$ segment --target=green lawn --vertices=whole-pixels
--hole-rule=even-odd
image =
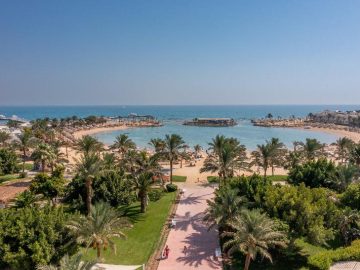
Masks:
[[[19,174],[10,174],[6,175],[0,176],[0,183],[4,183],[3,182],[12,180],[17,179],[19,178]]]
[[[266,177],[274,182],[284,181],[287,182],[288,180],[288,176],[286,175],[275,175],[273,176],[271,175]]]
[[[173,175],[173,180],[172,178],[173,182],[186,182],[187,178],[187,176],[185,176]]]
[[[25,170],[29,170],[29,171],[33,170],[34,165],[32,164],[34,163],[25,163]],[[21,170],[22,168],[22,163],[20,166]]]
[[[150,202],[147,212],[141,215],[139,203],[136,203],[125,209],[125,212],[129,219],[133,221],[133,228],[124,230],[124,232],[127,236],[126,240],[115,238],[114,240],[117,247],[117,254],[115,255],[112,251],[108,250],[104,252],[105,263],[125,265],[134,265],[146,263],[154,251],[157,247],[160,237],[161,231],[166,222],[171,206],[173,203],[176,195],[177,192],[167,193],[159,200],[155,202]],[[96,259],[96,254],[95,250],[90,249],[84,257],[91,260]]]

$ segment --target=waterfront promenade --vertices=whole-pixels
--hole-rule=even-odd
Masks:
[[[179,203],[175,217],[176,224],[171,230],[166,243],[170,249],[169,258],[161,260],[158,269],[161,270],[180,269],[184,270],[191,269],[211,270],[222,269],[221,258],[215,258],[215,250],[219,248],[218,232],[214,230],[208,231],[206,226],[202,221],[204,211],[207,207],[207,200],[212,198],[214,194],[214,188],[206,185],[206,175],[199,175],[199,164],[194,167],[185,167],[177,169],[173,172],[178,175],[185,175],[188,177],[186,183],[178,185],[186,190]],[[184,245],[188,250],[184,254]]]

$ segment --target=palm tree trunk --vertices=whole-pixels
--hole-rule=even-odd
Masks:
[[[173,175],[173,161],[174,160],[170,159],[170,182],[172,185]]]
[[[26,154],[25,148],[23,151],[23,166],[22,171],[24,174],[25,168]]]
[[[146,212],[147,199],[147,195],[144,191],[144,193],[141,193],[141,212],[144,213]]]
[[[96,245],[97,253],[97,260],[100,261],[101,259],[101,245],[99,244]]]
[[[86,180],[86,184],[85,182],[86,188],[86,202],[87,214],[90,215],[91,207],[92,191],[92,181],[91,177],[88,177]]]
[[[272,165],[272,176],[274,176],[274,165]]]
[[[264,173],[264,178],[268,177],[267,176],[267,167],[265,167],[267,166],[263,167]]]
[[[246,256],[245,265],[244,270],[248,270],[249,269],[250,261],[251,263],[251,258],[249,253],[247,253]]]
[[[43,160],[41,162],[42,170],[43,174],[45,171],[45,160]]]

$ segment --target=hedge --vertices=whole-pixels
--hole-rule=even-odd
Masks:
[[[316,254],[309,257],[308,262],[310,266],[314,269],[321,270],[326,270],[330,269],[330,266],[337,262],[342,261],[348,261],[353,260],[357,261],[360,260],[360,240],[356,240],[352,242],[351,246],[339,248],[338,249],[321,252]]]

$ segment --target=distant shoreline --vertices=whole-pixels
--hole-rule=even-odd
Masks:
[[[121,130],[125,130],[130,128],[131,127],[124,125],[120,125],[122,126],[110,127],[99,127],[88,129],[81,130],[73,132],[73,137],[74,135],[75,139],[79,139],[84,136],[89,135],[93,135],[99,133],[115,131]]]

